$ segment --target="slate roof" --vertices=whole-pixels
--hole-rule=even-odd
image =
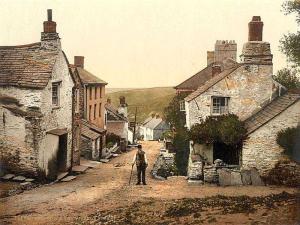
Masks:
[[[91,123],[86,120],[82,120],[82,124],[90,129],[95,131],[96,132],[101,133],[105,133],[106,131],[106,130],[95,125]]]
[[[201,86],[195,91],[189,95],[185,98],[185,101],[189,101],[188,102],[199,96],[201,94],[208,90],[211,87],[217,83],[222,80],[229,75],[234,71],[241,66],[243,65],[241,64],[235,64],[230,68],[226,69],[219,74],[216,75],[210,79]]]
[[[300,100],[300,93],[287,93],[283,95],[279,97],[278,97],[256,113],[249,118],[245,120],[245,126],[247,129],[249,134],[253,132],[265,124],[284,111],[289,107],[296,102]]]
[[[51,78],[52,70],[59,52],[57,51],[42,49],[40,42],[31,44],[15,46],[0,46],[0,86],[11,86],[31,88],[45,88],[48,83],[49,79]]]
[[[222,63],[218,62],[220,63],[213,63],[209,65],[205,68],[183,82],[175,87],[175,89],[181,89],[194,91],[198,89],[197,88],[201,86],[207,81],[212,78],[212,69],[213,65],[217,64],[222,66]]]
[[[162,118],[157,118],[153,117],[155,118],[151,118],[151,120],[146,123],[143,124],[143,126],[147,128],[154,129],[158,126],[159,126],[160,123],[163,122]]]
[[[125,121],[127,122],[128,121],[127,118],[118,113],[117,108],[116,108],[111,104],[107,103],[106,102],[105,107],[108,113],[108,121],[110,120]]]
[[[81,135],[87,138],[94,140],[100,137],[102,135],[100,134],[99,133],[92,130],[87,126],[85,125],[83,125],[81,131]]]
[[[98,84],[107,85],[107,82],[104,81],[94,75],[86,70],[80,67],[77,67],[77,70],[81,79],[84,84]]]

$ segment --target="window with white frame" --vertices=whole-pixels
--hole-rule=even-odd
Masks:
[[[229,112],[229,97],[212,97],[212,115],[219,115],[228,114]]]
[[[183,100],[179,102],[180,107],[180,111],[185,111],[185,101]]]
[[[60,99],[60,82],[53,82],[52,85],[52,105],[55,107],[59,107]]]

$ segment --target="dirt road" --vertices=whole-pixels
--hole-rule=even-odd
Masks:
[[[125,153],[105,164],[101,164],[98,168],[90,169],[84,174],[78,176],[74,181],[65,183],[58,183],[51,185],[46,185],[32,190],[26,191],[18,195],[8,197],[0,199],[0,224],[59,224],[168,224],[204,224],[208,223],[217,224],[267,224],[268,220],[275,224],[284,224],[278,219],[272,222],[269,218],[279,218],[288,224],[292,222],[296,224],[298,211],[296,189],[277,187],[221,187],[205,185],[201,186],[190,186],[183,177],[174,178],[166,181],[160,181],[152,179],[149,173],[159,152],[160,144],[156,142],[144,142],[142,147],[146,150],[149,163],[147,186],[136,186],[136,173],[134,173],[132,184],[128,186],[128,180],[130,175],[131,163],[135,150]],[[238,208],[245,208],[245,211],[232,211],[228,214],[224,211],[229,203],[236,204]],[[265,195],[274,200],[272,207],[266,207]],[[239,202],[248,202],[246,206],[240,206]],[[195,213],[192,209],[199,209],[199,215]],[[179,209],[186,210],[183,216],[181,211],[175,211]],[[141,221],[136,218],[144,218],[140,215],[148,216]],[[219,205],[207,204],[212,201]],[[252,211],[252,204],[257,208]],[[224,197],[213,197],[221,194]],[[248,198],[242,197],[246,194]],[[201,219],[196,216],[200,216],[201,210]],[[283,191],[287,192],[280,195]],[[241,222],[236,223],[237,219]],[[223,203],[223,212],[221,209]],[[193,208],[189,208],[192,204]]]

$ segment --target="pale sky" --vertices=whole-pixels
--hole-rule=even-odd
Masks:
[[[206,63],[206,50],[213,50],[215,40],[236,40],[238,47],[238,55],[240,55],[242,45],[247,41],[248,29],[248,23],[254,15],[261,16],[264,23],[264,29],[263,40],[271,43],[271,49],[274,56],[274,73],[279,69],[286,66],[286,58],[278,49],[280,39],[284,33],[298,31],[294,16],[285,16],[281,10],[282,0],[84,0],[0,0],[0,26],[1,30],[0,46],[26,44],[40,41],[40,33],[43,28],[42,23],[47,19],[46,10],[49,8],[53,9],[53,20],[57,22],[57,31],[60,35],[63,49],[66,53],[69,60],[72,64],[74,55],[85,55],[85,68],[109,83],[108,87],[113,88],[175,86],[205,67]]]

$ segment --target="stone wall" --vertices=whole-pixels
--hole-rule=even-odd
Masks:
[[[281,130],[290,127],[296,127],[300,122],[300,101],[298,101],[283,112],[274,118],[266,124],[250,134],[248,139],[244,143],[242,155],[242,166],[245,168],[255,167],[259,169],[262,175],[265,175],[268,171],[272,169],[279,160],[285,158],[282,154],[283,149],[278,145],[276,141],[277,133]]]
[[[7,169],[19,173],[26,174],[32,176],[36,176],[39,170],[38,165],[38,143],[41,138],[39,134],[41,131],[40,121],[41,119],[41,115],[39,111],[41,104],[40,98],[41,94],[41,90],[32,90],[20,89],[13,87],[0,87],[0,142],[1,162],[6,170]]]
[[[127,142],[128,134],[128,123],[124,121],[107,121],[107,133],[113,133],[121,137],[121,138],[125,138]]]
[[[46,146],[47,146],[45,137],[47,132],[53,129],[67,129],[68,134],[67,149],[67,169],[71,167],[72,162],[71,158],[72,158],[72,106],[73,99],[72,92],[74,84],[65,58],[62,52],[60,52],[55,63],[52,74],[52,78],[46,87],[43,92],[42,99],[41,110],[44,117],[41,124],[43,131],[42,136],[42,140],[40,144],[39,159],[39,166],[48,173],[48,162],[52,160],[45,157],[47,151]],[[51,91],[53,82],[61,82],[60,89],[60,102],[59,107],[56,108],[52,107],[52,95]]]
[[[229,112],[238,115],[241,120],[248,118],[255,111],[267,102],[269,101],[272,94],[272,88],[273,82],[271,77],[272,75],[272,65],[242,65],[233,72],[226,78],[220,81],[216,84],[190,102],[186,103],[188,110],[185,112],[189,115],[186,116],[188,128],[204,119],[208,116],[212,115],[212,96],[216,96],[229,97]]]
[[[0,137],[1,161],[6,161],[6,165],[14,172],[27,173],[34,176],[38,173],[48,175],[48,163],[53,160],[47,157],[53,154],[48,154],[49,149],[47,148],[46,137],[47,131],[59,128],[66,128],[68,133],[67,162],[67,169],[71,167],[72,147],[72,89],[74,85],[66,60],[62,52],[59,52],[53,71],[52,78],[43,90],[11,87],[0,87],[0,97],[7,96],[16,100],[15,103],[6,103],[0,102],[0,115],[1,119],[0,128]],[[60,89],[60,107],[56,108],[52,108],[52,81],[57,81],[61,82]]]

